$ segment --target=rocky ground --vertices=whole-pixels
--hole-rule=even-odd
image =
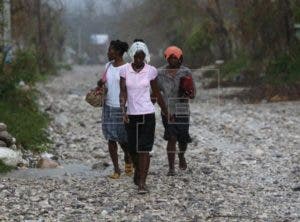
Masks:
[[[40,105],[53,119],[49,132],[54,143],[51,152],[58,157],[62,167],[52,170],[20,170],[0,177],[0,221],[136,221],[283,221],[300,221],[300,102],[268,103],[251,105],[240,103],[236,100],[225,100],[217,96],[230,93],[236,89],[204,90],[199,87],[197,99],[192,103],[191,133],[193,140],[186,155],[190,166],[186,172],[179,171],[175,177],[167,177],[166,143],[162,138],[162,128],[158,114],[155,146],[148,181],[150,193],[145,196],[139,196],[131,178],[123,175],[119,181],[106,178],[112,171],[106,143],[101,132],[101,110],[90,107],[84,100],[85,93],[95,82],[101,67],[76,67],[71,71],[66,72],[39,86],[41,93]]]

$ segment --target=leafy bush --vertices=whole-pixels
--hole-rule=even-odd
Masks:
[[[265,79],[267,83],[274,85],[295,84],[299,84],[300,82],[300,47],[296,47],[291,53],[286,52],[279,55],[270,62],[267,68],[267,74]]]
[[[15,59],[12,64],[1,65],[0,82],[0,122],[4,122],[8,125],[9,131],[12,135],[16,137],[18,143],[22,145],[24,148],[37,151],[44,151],[44,144],[47,144],[49,141],[45,132],[49,121],[48,117],[45,114],[41,113],[36,102],[36,94],[30,87],[26,90],[19,89],[18,85],[21,80],[30,86],[32,86],[41,76],[38,71],[38,67],[34,51],[30,50],[26,51],[18,51],[15,55]]]
[[[222,66],[221,73],[223,79],[228,79],[232,80],[234,78],[242,72],[246,70],[250,67],[250,61],[251,61],[247,55],[243,53],[238,53],[236,57],[236,58],[233,59],[228,61]]]
[[[27,149],[38,151],[43,151],[44,149],[42,145],[49,142],[45,130],[47,127],[49,120],[47,116],[39,111],[37,105],[34,101],[34,94],[31,92],[26,93],[18,91],[16,91],[4,99],[2,98],[0,102],[0,122],[3,122],[7,124],[9,128],[9,132],[16,137],[18,143]]]
[[[39,79],[40,76],[38,70],[38,66],[36,61],[36,57],[34,51],[30,50],[26,51],[17,51],[15,54],[15,59],[12,64],[8,65],[1,64],[0,85],[0,95],[3,95],[10,92],[10,91],[14,91],[21,80],[28,84],[32,84]]]
[[[211,51],[211,45],[213,41],[212,37],[209,33],[207,29],[208,24],[203,24],[201,25],[194,28],[194,29],[191,33],[187,38],[184,45],[185,56],[185,60],[190,62],[192,66],[198,67],[202,65],[206,65],[209,64],[214,61],[214,57],[212,52]]]

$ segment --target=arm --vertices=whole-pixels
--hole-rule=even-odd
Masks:
[[[193,86],[194,90],[190,96],[190,99],[194,99],[196,95],[196,87],[194,79],[192,75],[191,73],[191,75],[193,82]]]
[[[155,78],[154,80],[150,81],[152,92],[153,94],[156,98],[159,105],[161,109],[163,114],[166,115],[168,115],[168,110],[166,105],[163,99],[161,94],[157,83],[157,79]]]
[[[158,76],[157,74],[156,80],[157,86],[160,92],[163,93],[162,88],[160,83],[160,79],[159,76],[160,75],[158,70]],[[157,97],[154,93],[152,89],[151,90],[151,100],[154,105],[157,101]]]
[[[187,93],[186,96],[187,97],[190,99],[194,99],[196,96],[196,85],[194,79],[194,77],[190,69],[187,69],[187,76],[191,77],[193,82],[193,86],[194,90],[192,91]]]
[[[120,80],[120,95],[119,97],[120,101],[120,105],[122,112],[123,117],[124,115],[124,121],[127,122],[128,122],[128,118],[126,114],[126,107],[127,95],[126,82],[125,78],[121,77]]]

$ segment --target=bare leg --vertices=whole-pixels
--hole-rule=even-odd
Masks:
[[[168,176],[174,176],[175,174],[175,161],[176,145],[176,139],[175,137],[171,137],[168,141],[167,148],[168,161],[169,165],[169,169]]]
[[[178,154],[179,160],[179,166],[181,170],[186,170],[187,168],[187,164],[185,158],[185,156],[184,156],[187,149],[187,143],[179,143],[179,150],[180,150]]]
[[[115,173],[119,174],[121,173],[118,162],[118,152],[117,152],[118,150],[117,143],[114,141],[109,140],[108,144],[110,156],[113,163]]]
[[[142,194],[146,193],[147,192],[146,187],[146,180],[148,173],[150,162],[150,157],[149,152],[143,152],[138,154],[138,165],[139,179],[138,183],[139,189],[139,193]]]
[[[120,143],[120,145],[124,153],[124,159],[126,164],[132,164],[132,159],[128,150],[128,147],[126,143]]]
[[[139,170],[138,163],[138,153],[134,152],[131,152],[130,154],[131,156],[134,168],[134,179],[133,177],[134,184],[138,186],[139,182],[139,172],[138,168]]]

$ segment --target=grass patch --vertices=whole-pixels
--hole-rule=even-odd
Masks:
[[[45,130],[48,126],[49,120],[48,116],[40,111],[36,102],[36,97],[37,93],[32,89],[36,82],[46,79],[47,73],[41,75],[38,70],[36,51],[28,49],[24,51],[17,51],[15,55],[15,60],[10,64],[1,63],[0,84],[0,122],[4,123],[8,126],[8,130],[17,140],[18,145],[22,145],[23,148],[39,152],[45,151],[47,147],[45,144],[49,144],[48,136]],[[23,81],[30,87],[26,91],[19,89],[19,81]]]
[[[48,127],[49,120],[48,116],[40,112],[36,103],[33,92],[26,92],[15,91],[8,96],[0,100],[0,122],[3,122],[8,125],[8,130],[17,140],[18,144],[22,144],[25,149],[28,149],[39,152],[46,150],[44,144],[50,143],[49,142],[45,129]]]
[[[4,162],[0,160],[0,173],[6,173],[11,171],[15,169],[15,167],[8,166],[3,163]]]

